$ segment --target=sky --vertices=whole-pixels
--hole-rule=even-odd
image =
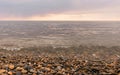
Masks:
[[[89,21],[110,20],[116,21],[120,20],[120,0],[0,0],[0,20],[48,20],[57,20],[70,21],[68,20],[77,21],[87,21],[85,20]]]

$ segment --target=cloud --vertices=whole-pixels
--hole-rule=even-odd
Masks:
[[[13,17],[22,18],[29,18],[34,16],[38,16],[42,17],[50,14],[70,14],[68,15],[72,14],[77,15],[81,14],[79,15],[86,14],[97,14],[99,15],[104,14],[104,15],[109,13],[111,15],[112,13],[112,17],[113,16],[117,14],[118,16],[120,12],[119,8],[120,10],[120,0],[0,0],[0,16],[1,18],[6,17],[11,17],[9,18]]]
[[[0,2],[0,7],[1,13],[0,11],[1,14],[5,14],[8,15],[6,14],[10,15],[11,13],[11,15],[20,16],[29,16],[37,14],[42,15],[44,15],[50,13],[57,13],[62,12],[66,10],[67,12],[67,8],[68,10],[70,5],[69,1],[65,0],[67,1],[60,0],[56,1],[58,0],[41,0],[43,1],[37,0],[29,1],[23,2],[25,1],[17,2],[18,1],[14,2],[15,0],[10,1],[12,2],[5,0],[7,1],[4,1]],[[69,6],[66,6],[67,5]]]

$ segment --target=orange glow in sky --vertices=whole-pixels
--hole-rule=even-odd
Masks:
[[[0,0],[0,20],[30,20],[47,21],[72,21],[85,21],[83,20],[92,21],[96,21],[100,20],[104,21],[108,20],[112,21],[111,20],[115,21],[120,20],[120,0],[18,0]]]
[[[25,18],[19,17],[14,17],[2,18],[2,20],[28,20],[32,21],[30,20],[37,21],[87,21],[85,20],[89,21],[93,21],[96,20],[94,21],[103,20],[111,20],[109,21],[114,20],[112,21],[116,20],[120,20],[117,16],[113,16],[112,18],[105,14],[106,15],[102,14],[47,14],[49,15],[41,16],[38,15],[34,16]]]

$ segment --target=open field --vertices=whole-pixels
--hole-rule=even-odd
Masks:
[[[24,21],[17,22],[8,21],[10,22],[2,21],[0,23],[0,75],[119,75],[120,73],[120,38],[120,22],[41,22],[35,21],[37,22],[28,21],[30,22]]]
[[[67,47],[73,45],[87,45],[85,44],[90,45],[88,44],[96,45],[113,46],[120,46],[120,22],[43,22],[45,21],[41,22],[37,21],[36,22],[32,21],[26,22],[28,21],[12,22],[13,21],[6,22],[8,21],[1,21],[0,24],[0,46],[3,47],[10,46],[14,48],[15,47],[21,47],[42,46],[49,46],[47,45],[56,46],[63,46]]]

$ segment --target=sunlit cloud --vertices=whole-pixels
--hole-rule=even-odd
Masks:
[[[88,0],[22,0],[18,1],[14,0],[0,0],[0,20],[120,20],[120,4],[120,0]]]
[[[57,21],[55,20],[60,21],[80,21],[78,20],[83,21],[87,21],[85,20],[90,21],[97,21],[101,20],[102,21],[106,20],[107,22],[107,20],[116,21],[120,20],[120,17],[119,19],[120,16],[118,18],[118,15],[113,15],[115,14],[111,15],[113,14],[100,14],[96,13],[98,14],[93,13],[95,14],[89,13],[91,14],[50,14],[42,16],[38,15],[33,16],[29,17],[24,17],[26,18],[20,17],[16,17],[2,18],[4,20],[27,20],[42,21],[50,21],[48,20],[53,21]]]

